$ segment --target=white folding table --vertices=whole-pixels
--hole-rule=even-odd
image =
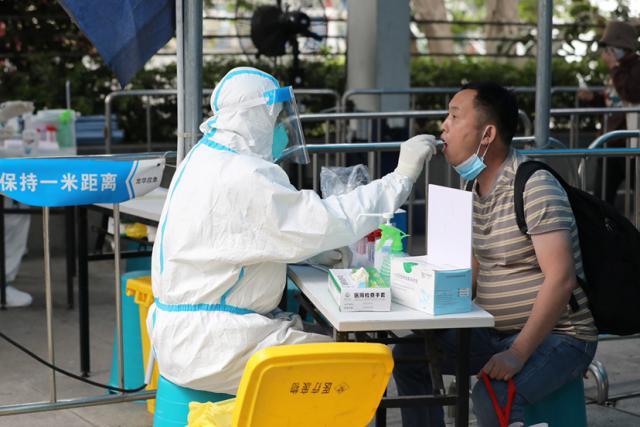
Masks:
[[[415,330],[456,329],[458,333],[458,353],[456,371],[457,394],[438,396],[404,396],[396,398],[383,398],[376,421],[377,426],[385,426],[384,414],[385,408],[425,405],[456,405],[456,427],[468,426],[469,376],[470,328],[494,327],[494,319],[492,315],[474,304],[472,311],[465,313],[435,316],[393,303],[390,312],[341,312],[329,292],[327,273],[316,268],[304,266],[289,266],[289,276],[305,296],[334,329],[336,340],[347,341],[349,332],[383,332],[395,330]]]

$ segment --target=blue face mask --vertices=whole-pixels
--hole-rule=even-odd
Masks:
[[[289,138],[287,132],[283,124],[278,124],[274,129],[273,137],[272,152],[272,156],[275,161],[279,159],[282,155],[289,143]]]
[[[456,171],[464,180],[469,181],[473,180],[487,167],[483,160],[488,150],[488,145],[484,154],[481,159],[478,155],[481,145],[480,144],[476,153],[475,153],[466,160],[460,164],[453,167]],[[483,139],[486,132],[486,128],[483,134]]]

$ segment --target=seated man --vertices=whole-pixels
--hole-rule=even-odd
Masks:
[[[584,293],[577,283],[576,275],[584,277],[575,220],[565,192],[555,178],[546,171],[537,171],[528,181],[523,194],[528,235],[523,235],[516,224],[514,206],[514,181],[517,168],[525,159],[510,147],[518,122],[518,103],[511,92],[491,81],[465,85],[449,103],[449,114],[442,126],[445,158],[467,182],[473,182],[474,204],[473,213],[474,290],[477,304],[495,316],[495,327],[472,329],[471,334],[470,374],[486,373],[490,377],[499,402],[503,407],[507,400],[507,380],[513,377],[517,390],[510,416],[511,426],[523,426],[525,406],[541,399],[585,372],[596,351],[597,331]],[[394,375],[400,394],[429,394],[433,391],[427,364],[396,364]],[[498,419],[483,381],[478,381],[472,392],[473,408],[480,426],[498,426]],[[403,426],[444,426],[442,408],[406,408],[402,410]],[[457,360],[455,331],[440,331],[435,334],[436,340],[447,355],[441,370],[446,374],[452,374]],[[393,355],[404,357],[425,354],[424,345],[418,344],[397,344]],[[572,309],[569,303],[572,293],[579,304],[577,310]]]
[[[328,336],[303,332],[300,316],[275,311],[286,284],[286,264],[299,262],[317,254],[353,243],[375,229],[380,220],[359,214],[394,211],[406,201],[427,157],[435,151],[435,137],[421,134],[402,144],[398,166],[394,172],[345,194],[321,199],[314,191],[294,189],[283,169],[274,162],[287,156],[302,163],[308,160],[291,88],[281,88],[274,77],[256,69],[243,67],[231,70],[217,85],[211,96],[212,117],[200,126],[204,135],[176,170],[160,220],[152,258],[152,281],[155,304],[151,306],[147,321],[161,376],[179,385],[219,393],[235,394],[246,363],[253,353],[268,346],[326,341]]]

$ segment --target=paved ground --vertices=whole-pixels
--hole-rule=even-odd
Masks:
[[[30,308],[9,310],[0,312],[0,331],[12,337],[45,358],[47,354],[42,257],[37,254],[33,254],[26,258],[16,284],[21,289],[31,292],[34,297],[34,303]],[[108,381],[110,371],[114,323],[112,262],[91,263],[90,279],[92,375],[91,379],[102,382]],[[145,405],[137,403],[117,404],[34,414],[0,417],[0,427],[29,425],[33,427],[76,426],[151,426],[152,419],[145,409]],[[0,405],[41,401],[48,400],[49,370],[0,339]],[[60,367],[79,373],[78,329],[78,310],[67,310],[64,280],[64,260],[56,257],[53,262],[54,278],[54,312],[56,362]],[[601,343],[596,357],[605,364],[611,383],[610,395],[614,396],[628,392],[640,391],[640,339],[620,341],[609,341]],[[640,426],[640,398],[620,401],[616,408],[593,405],[588,405],[589,426]],[[71,398],[103,395],[101,390],[58,375],[58,398]],[[399,411],[390,411],[388,418],[390,426],[400,426]],[[586,381],[587,395],[595,395],[592,379]],[[390,392],[394,393],[393,383]]]

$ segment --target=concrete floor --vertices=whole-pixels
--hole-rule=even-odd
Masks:
[[[15,339],[42,357],[47,357],[47,346],[42,256],[33,253],[24,259],[23,266],[15,284],[20,289],[30,292],[34,298],[34,304],[29,308],[0,311],[0,331]],[[112,261],[103,261],[90,264],[91,344],[91,379],[103,383],[108,381],[110,373],[114,323],[113,280]],[[17,426],[47,427],[62,426],[151,426],[152,418],[146,411],[146,405],[139,403],[116,404],[31,414],[0,417],[0,427]],[[0,379],[0,405],[44,401],[49,398],[49,370],[4,341],[0,339]],[[64,258],[56,257],[52,262],[54,286],[54,317],[56,356],[56,365],[79,374],[78,325],[78,311],[66,309],[66,293],[64,277]],[[605,364],[610,380],[610,396],[640,391],[640,339],[601,342],[596,358]],[[640,426],[640,399],[621,400],[615,408],[592,404],[587,406],[589,426]],[[58,398],[73,398],[103,395],[103,390],[57,374]],[[399,410],[391,410],[388,416],[389,426],[400,426]],[[595,395],[593,379],[585,381],[587,395]],[[396,393],[391,383],[390,394]]]

